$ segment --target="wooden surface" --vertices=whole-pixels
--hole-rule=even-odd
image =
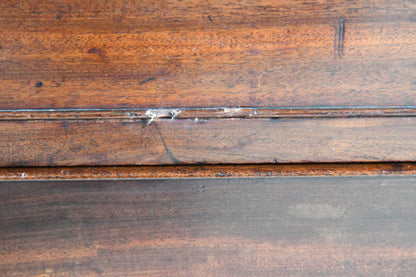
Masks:
[[[371,118],[291,119],[241,119],[181,120],[161,119],[152,121],[146,120],[115,121],[109,120],[75,121],[61,120],[37,121],[0,121],[0,132],[2,139],[0,143],[0,166],[63,166],[86,165],[123,165],[229,163],[276,163],[299,162],[353,162],[402,161],[414,161],[416,157],[416,117],[392,118]]]
[[[137,108],[132,109],[51,109],[7,110],[0,110],[0,121],[6,121],[49,120],[112,120],[125,121],[143,119],[150,121],[158,119],[191,119],[195,120],[204,119],[241,118],[257,119],[262,118],[266,119],[311,118],[346,118],[369,117],[416,117],[416,107],[398,107],[392,106],[383,108],[377,107],[298,107],[266,108],[257,107],[235,108],[224,107],[210,108],[166,108],[144,109]]]
[[[416,272],[416,202],[415,177],[384,176],[380,177],[294,177],[239,179],[198,179],[115,181],[22,181],[0,182],[0,276],[256,276],[414,276]]]
[[[0,5],[0,109],[104,108],[207,107],[292,107],[321,106],[325,107],[366,106],[380,107],[391,106],[416,106],[415,78],[416,4],[412,1],[375,0],[371,1],[274,1],[270,0],[246,1],[124,1],[120,0],[102,1],[65,0],[61,1],[3,0]]]
[[[301,176],[373,176],[416,175],[416,163],[333,163],[285,164],[260,164],[230,165],[202,165],[128,166],[105,166],[71,167],[20,167],[0,168],[0,180],[68,180],[115,179],[132,179],[179,178],[259,178]]]
[[[1,0],[0,5],[0,180],[0,269],[0,276],[376,276],[416,276],[415,160],[416,153],[416,2],[403,0],[343,1],[254,0],[162,1]]]
[[[372,1],[299,1],[295,0],[219,1],[124,1],[120,0],[94,1],[62,0],[32,1],[5,0],[0,3],[0,167],[52,166],[207,164],[290,163],[415,161],[416,71],[416,3],[409,1],[376,0]]]

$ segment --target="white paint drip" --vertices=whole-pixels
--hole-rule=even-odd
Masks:
[[[176,116],[177,116],[182,112],[179,110],[172,110],[168,113],[173,117],[171,118],[172,120],[176,118]]]
[[[239,113],[241,110],[241,108],[224,108],[223,110],[225,114],[230,115],[230,116],[236,113]]]
[[[147,125],[149,125],[155,120],[159,118],[171,118],[171,120],[175,119],[181,112],[181,110],[175,109],[171,110],[165,109],[148,109],[145,114],[149,119]]]

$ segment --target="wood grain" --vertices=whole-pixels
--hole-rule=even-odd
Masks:
[[[13,0],[6,0],[1,2],[1,27],[7,30],[12,29],[18,31],[64,31],[69,29],[78,32],[86,32],[106,33],[110,31],[116,33],[133,32],[155,30],[198,30],[235,28],[241,26],[245,27],[266,26],[327,22],[340,17],[347,18],[353,22],[374,22],[415,21],[415,3],[408,1],[375,0],[370,3],[358,0],[342,1],[319,0],[310,2],[287,0],[280,1],[266,0],[251,1],[247,0],[240,1],[236,0],[223,1],[213,0],[206,2],[190,0],[178,1],[126,1],[120,0],[102,1],[96,0],[88,2],[77,0],[63,0],[59,1],[49,0],[38,2],[27,0],[17,2]]]
[[[256,178],[288,177],[297,176],[375,176],[416,175],[416,163],[399,163],[329,163],[291,164],[256,164],[234,165],[176,165],[154,166],[99,166],[77,167],[22,167],[0,168],[0,180],[68,180],[115,179],[148,179],[171,178]]]
[[[0,274],[4,276],[253,276],[415,276],[416,260],[415,177],[392,177],[301,177],[262,179],[227,179],[116,181],[38,181],[0,182],[0,257]]]
[[[86,3],[82,1],[17,1],[9,0],[0,2],[0,109],[100,108],[215,107],[245,107],[372,106],[376,107],[395,106],[416,106],[415,78],[416,4],[410,1],[329,1],[321,0],[309,2],[297,1],[208,1],[94,1]],[[344,23],[341,56],[338,47],[340,18]]]
[[[223,163],[277,163],[300,162],[365,162],[388,161],[414,161],[416,157],[416,117],[394,118],[380,118],[289,119],[248,119],[176,120],[166,119],[118,121],[107,120],[101,121],[59,121],[0,121],[0,157],[0,166],[64,166],[87,165],[133,165]]]

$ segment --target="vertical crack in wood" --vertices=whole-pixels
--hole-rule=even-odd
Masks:
[[[340,19],[337,30],[337,40],[336,44],[337,53],[338,57],[342,57],[343,53],[344,36],[345,28],[344,26],[345,24],[343,19]]]
[[[159,136],[163,146],[166,152],[166,153],[172,162],[176,164],[179,164],[180,162],[172,153],[170,149],[166,144],[162,135],[158,127],[156,122],[153,123],[153,124]]]

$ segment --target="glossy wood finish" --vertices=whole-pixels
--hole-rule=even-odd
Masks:
[[[0,121],[0,134],[3,138],[0,142],[0,166],[63,166],[86,165],[130,165],[220,163],[276,163],[299,162],[345,162],[414,161],[416,157],[416,118],[412,117],[403,118],[345,118],[323,119],[251,119],[173,120],[169,119],[117,121],[107,120],[99,121]]]
[[[0,275],[5,276],[278,276],[412,276],[416,274],[416,202],[415,177],[386,177],[293,177],[241,179],[154,180],[132,181],[37,181],[0,182]]]
[[[375,0],[371,1],[273,1],[269,0],[249,1],[124,1],[120,0],[102,1],[23,1],[7,0],[0,2],[0,109],[100,108],[213,107],[245,107],[370,106],[374,107],[397,106],[416,106],[415,78],[416,6],[412,1]]]

